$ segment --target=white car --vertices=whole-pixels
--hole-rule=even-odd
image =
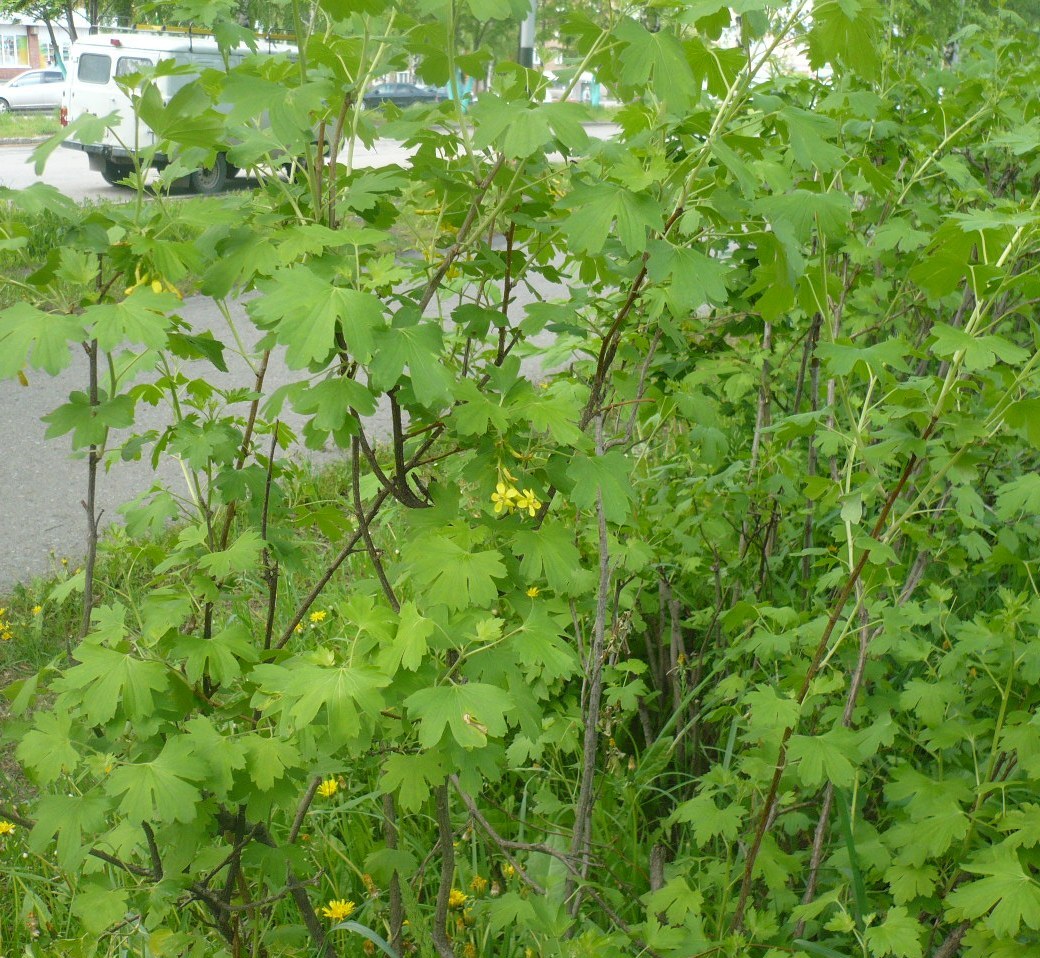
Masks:
[[[15,110],[55,110],[60,106],[63,88],[64,78],[60,70],[31,70],[24,72],[7,82],[0,84],[0,114]]]

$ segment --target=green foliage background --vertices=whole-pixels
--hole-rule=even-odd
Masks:
[[[16,829],[2,852],[40,855],[39,870],[21,873],[3,933],[11,939],[29,914],[44,931],[37,953],[92,954],[116,942],[157,955],[356,954],[358,947],[437,955],[1024,956],[1040,952],[1037,519],[1040,510],[1037,277],[1040,147],[1035,39],[1006,17],[1001,32],[966,31],[955,58],[898,31],[870,0],[834,0],[782,8],[742,1],[739,44],[720,46],[730,6],[702,0],[569,21],[584,63],[624,99],[616,139],[589,138],[579,103],[540,104],[542,79],[508,63],[468,113],[456,103],[389,113],[381,131],[416,148],[409,167],[355,169],[353,148],[376,134],[359,96],[372,76],[416,56],[431,83],[471,66],[454,44],[460,17],[495,18],[494,2],[430,3],[418,19],[382,0],[327,0],[297,61],[256,57],[227,74],[212,70],[164,104],[147,76],[130,80],[140,113],[171,157],[157,196],[84,212],[47,187],[4,193],[3,254],[15,269],[30,241],[24,218],[46,211],[65,231],[43,266],[11,277],[24,299],[0,314],[0,374],[57,373],[85,348],[90,379],[47,419],[97,466],[145,456],[182,462],[187,490],[158,489],[127,507],[126,579],[95,583],[92,559],[51,601],[83,590],[85,628],[65,656],[11,688],[6,736],[39,791],[27,807],[0,809]],[[260,186],[201,206],[170,201],[161,188],[220,154]],[[188,328],[175,288],[212,298],[219,312],[240,298],[262,338]],[[349,450],[348,473],[324,498],[301,494],[296,444]],[[780,42],[799,44],[820,76],[773,75],[767,65]],[[205,374],[239,352],[253,370],[241,389],[216,388]],[[270,350],[282,350],[299,379],[273,394],[264,385]],[[141,403],[169,409],[167,429],[134,430]],[[366,418],[381,405],[393,425],[389,442],[376,444]],[[334,899],[356,903],[346,924],[322,918]],[[517,289],[532,285],[535,303],[517,306]]]

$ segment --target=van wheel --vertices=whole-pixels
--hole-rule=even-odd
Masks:
[[[4,114],[10,112],[10,107],[8,102],[0,97],[0,114]]]
[[[121,186],[124,179],[130,174],[130,170],[109,160],[106,160],[104,166],[100,171],[103,178],[108,184],[115,186]]]
[[[189,185],[193,192],[204,195],[219,193],[224,189],[228,176],[228,169],[224,154],[218,152],[213,167],[196,171],[189,176]]]
[[[240,172],[241,172],[239,168],[229,163],[226,164],[227,173],[227,177],[229,180],[234,178],[238,176]]]

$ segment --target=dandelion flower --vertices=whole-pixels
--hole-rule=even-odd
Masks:
[[[4,820],[0,820],[0,837],[5,837],[14,833],[16,826],[11,822]]]
[[[512,864],[505,864],[501,869],[502,875],[508,880],[515,876],[516,870]]]
[[[309,617],[311,623],[315,623],[316,624],[324,621],[327,616],[327,612],[324,610],[319,610],[311,613]]]
[[[43,606],[38,604],[33,606],[31,611],[33,616],[38,616],[43,610]]]
[[[482,894],[488,888],[488,879],[480,875],[475,875],[470,882],[470,887],[473,892],[478,895]]]
[[[324,798],[331,798],[338,792],[339,788],[338,782],[333,777],[324,781],[318,786],[317,793]]]
[[[354,912],[356,907],[354,901],[335,899],[329,901],[328,905],[321,908],[321,914],[326,918],[332,921],[342,921],[348,918]]]
[[[477,958],[477,950],[475,945],[471,942],[467,942],[463,949],[463,958]]]
[[[450,909],[460,909],[464,907],[468,901],[468,896],[460,890],[452,888],[449,894],[448,904]]]
[[[540,589],[535,586],[531,586],[526,591],[526,595],[531,598],[537,598],[540,593]]]

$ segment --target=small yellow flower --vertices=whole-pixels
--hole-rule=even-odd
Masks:
[[[527,510],[530,516],[534,517],[540,509],[542,504],[533,491],[529,489],[524,489],[522,493],[516,501],[516,506],[521,512]]]
[[[302,623],[297,623],[297,624],[294,628],[294,632],[297,633],[302,633],[304,628]]]
[[[321,914],[326,918],[333,921],[342,921],[348,918],[354,912],[356,907],[354,901],[334,899],[329,901],[328,905],[321,909]]]
[[[339,786],[336,779],[331,778],[322,782],[317,789],[317,793],[324,798],[331,798],[338,792]]]
[[[319,611],[311,612],[309,618],[311,623],[319,623],[324,621],[327,616],[327,612],[324,610],[317,610]]]
[[[12,823],[5,820],[0,820],[0,837],[5,837],[14,833],[16,826]]]
[[[33,616],[38,616],[43,610],[43,606],[38,604],[33,606],[31,611]]]
[[[450,892],[448,901],[449,907],[456,910],[464,907],[469,899],[467,895],[460,890],[452,888]]]
[[[511,879],[515,875],[516,871],[513,865],[508,863],[501,867],[502,876],[507,879]]]
[[[468,942],[464,945],[462,954],[464,958],[477,958],[477,950],[475,945],[472,942]]]
[[[488,888],[488,879],[480,875],[475,875],[470,882],[470,887],[473,892],[478,895],[482,894]]]
[[[531,598],[537,598],[540,593],[540,589],[535,586],[531,586],[526,591],[526,595]]]
[[[504,482],[500,481],[496,484],[496,491],[492,494],[491,499],[494,504],[494,510],[496,514],[506,511],[511,511],[515,507],[519,492],[515,487],[507,486]]]

